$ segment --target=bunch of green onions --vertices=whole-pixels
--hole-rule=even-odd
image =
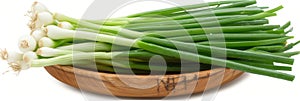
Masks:
[[[248,0],[246,1],[225,1],[211,2],[156,10],[139,13],[123,17],[98,20],[77,19],[58,13],[50,12],[43,4],[36,2],[32,5],[30,16],[32,20],[29,25],[32,31],[30,35],[21,37],[19,43],[19,47],[22,53],[18,53],[4,50],[0,53],[3,59],[7,60],[14,71],[19,71],[33,67],[38,67],[56,65],[72,65],[77,68],[92,69],[96,67],[99,72],[118,73],[126,74],[132,72],[139,74],[148,74],[153,71],[167,73],[183,73],[210,70],[214,66],[221,68],[225,67],[250,73],[268,76],[286,80],[293,81],[295,76],[279,71],[292,71],[291,66],[286,66],[274,65],[277,63],[293,65],[294,61],[291,57],[300,53],[299,51],[293,52],[287,52],[300,42],[287,44],[287,40],[294,37],[288,35],[292,30],[288,21],[285,25],[269,25],[268,17],[276,16],[276,12],[283,8],[282,5],[272,9],[255,6],[256,0]]]

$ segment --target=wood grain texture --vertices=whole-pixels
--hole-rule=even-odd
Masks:
[[[54,77],[58,80],[73,87],[99,94],[111,95],[123,97],[155,98],[159,97],[184,95],[194,93],[199,93],[204,91],[224,84],[233,80],[237,78],[243,74],[243,72],[237,70],[227,69],[222,69],[222,68],[211,70],[189,73],[182,74],[154,75],[149,76],[147,75],[134,75],[136,76],[131,75],[117,74],[103,73],[86,70],[82,69],[74,68],[70,66],[61,66],[58,65],[54,66],[48,66],[44,68]]]

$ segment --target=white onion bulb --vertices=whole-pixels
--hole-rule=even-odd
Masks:
[[[35,2],[32,4],[31,11],[31,12],[35,13],[48,12],[48,8],[43,4],[39,2]]]
[[[36,54],[44,57],[49,57],[53,56],[58,52],[56,50],[48,47],[41,47],[43,48],[39,48],[36,53],[38,53]]]
[[[14,62],[8,63],[11,69],[16,72],[20,72],[21,70],[25,70],[30,68],[30,64],[27,63],[23,61],[16,61],[18,62]]]
[[[51,39],[47,37],[44,37],[40,39],[38,43],[38,46],[41,47],[51,47],[51,48],[55,46],[55,42]]]
[[[37,42],[36,42],[35,38],[29,35],[25,35],[27,36],[22,36],[19,40],[18,44],[20,51],[25,52],[31,51],[35,50],[37,46]]]
[[[33,20],[33,22],[35,26],[33,27],[37,28],[40,28],[44,26],[52,24],[54,21],[53,15],[51,13],[47,12],[40,12],[42,13],[37,13],[36,17],[37,18]]]
[[[70,29],[70,30],[74,28],[72,24],[68,22],[59,22],[57,26],[64,29]]]
[[[74,36],[76,33],[77,32],[73,30],[63,29],[59,27],[52,25],[50,25],[46,27],[46,32],[48,37],[54,39],[65,39],[74,37]]]
[[[34,60],[38,59],[38,57],[36,53],[32,51],[24,53],[23,57],[23,61],[26,63],[30,64],[31,61]]]
[[[46,33],[42,30],[41,29],[38,29],[34,30],[31,34],[32,38],[33,36],[35,40],[38,41],[42,38],[45,37],[46,37]]]
[[[22,61],[23,54],[15,51],[9,51],[11,50],[7,51],[6,49],[2,50],[1,50],[0,54],[2,59],[5,60],[9,63],[18,61]]]

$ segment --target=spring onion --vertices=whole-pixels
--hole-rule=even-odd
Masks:
[[[153,71],[160,73],[185,73],[212,69],[212,65],[220,68],[225,67],[250,73],[262,75],[290,81],[294,80],[295,76],[279,71],[291,71],[293,66],[281,66],[275,63],[293,65],[294,60],[291,56],[299,55],[300,51],[286,52],[294,47],[300,42],[291,43],[287,43],[293,36],[287,34],[293,31],[290,21],[281,26],[277,24],[269,24],[269,17],[277,16],[277,11],[281,10],[284,6],[280,6],[267,10],[269,7],[261,6],[257,6],[255,0],[239,1],[222,1],[196,4],[149,11],[121,17],[95,20],[74,18],[60,13],[49,11],[46,6],[40,3],[36,2],[32,5],[31,11],[28,15],[31,19],[29,26],[32,31],[30,35],[20,38],[18,45],[22,53],[18,53],[11,51],[1,50],[0,57],[7,61],[13,71],[19,71],[27,69],[31,67],[38,67],[56,65],[70,65],[76,68],[91,70],[95,70],[100,72],[130,74],[130,73],[145,74],[149,74]]]

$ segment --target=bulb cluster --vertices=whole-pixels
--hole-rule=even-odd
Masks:
[[[38,54],[37,50],[40,48],[45,49],[42,47],[53,47],[55,42],[51,39],[47,37],[47,32],[48,32],[46,27],[49,25],[55,25],[61,28],[66,29],[73,29],[73,25],[71,23],[67,22],[60,22],[55,20],[53,16],[53,15],[44,4],[38,2],[34,2],[31,7],[31,9],[27,12],[26,16],[27,16],[31,19],[28,25],[31,31],[32,32],[28,35],[21,36],[18,43],[18,45],[20,52],[13,51],[5,49],[0,50],[0,56],[2,60],[6,60],[12,71],[19,72],[22,70],[28,69],[30,66],[31,61],[38,59]]]

